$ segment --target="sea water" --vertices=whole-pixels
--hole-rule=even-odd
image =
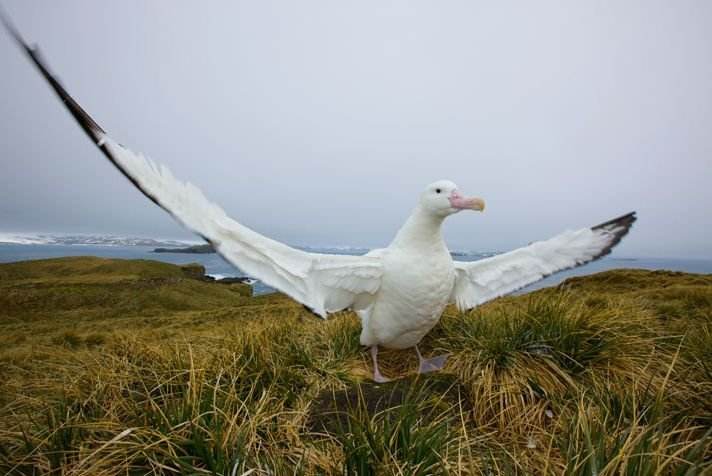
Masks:
[[[154,246],[125,245],[59,244],[11,244],[0,243],[0,262],[10,262],[72,256],[95,256],[109,258],[154,260],[176,264],[199,263],[205,267],[206,273],[216,278],[231,277],[247,277],[244,273],[215,254],[154,253]],[[617,257],[613,255],[577,268],[560,272],[528,287],[519,292],[526,292],[557,284],[569,277],[585,275],[612,269],[631,268],[655,270],[659,269],[697,273],[712,273],[712,259],[646,258]],[[369,250],[360,248],[338,247],[321,248],[316,246],[308,251],[337,254],[356,255],[363,254]],[[493,253],[463,252],[453,258],[460,261],[475,261],[492,255]],[[273,289],[258,281],[253,284],[254,294],[273,293]]]

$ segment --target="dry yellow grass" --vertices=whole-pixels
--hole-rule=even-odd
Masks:
[[[417,377],[414,352],[383,352],[383,371],[402,377],[391,384],[376,385],[369,381],[370,361],[358,342],[359,322],[350,312],[322,322],[282,295],[247,297],[243,286],[202,282],[194,270],[154,262],[70,258],[0,266],[1,389],[0,394],[0,473],[9,474],[117,475],[122,474],[559,474],[602,475],[711,474],[712,449],[712,277],[677,273],[620,270],[569,280],[564,285],[525,296],[500,299],[464,315],[450,308],[422,345],[429,352],[449,352],[453,354],[444,372]]]

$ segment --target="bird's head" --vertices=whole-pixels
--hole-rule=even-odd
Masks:
[[[485,202],[480,198],[462,196],[454,182],[447,180],[439,180],[427,186],[421,195],[420,200],[421,207],[426,210],[441,217],[445,217],[463,210],[468,210],[483,211],[485,207]]]

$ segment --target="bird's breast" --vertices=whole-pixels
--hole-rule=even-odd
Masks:
[[[379,313],[384,314],[380,317],[396,323],[402,327],[432,325],[437,321],[447,303],[454,283],[455,273],[450,255],[444,256],[435,256],[425,256],[403,257],[397,256],[384,260],[384,272],[381,289],[379,296]]]
[[[380,345],[391,348],[403,349],[417,344],[438,321],[443,310],[447,304],[455,281],[455,271],[452,259],[444,244],[438,242],[416,247],[388,247],[381,256],[383,273],[380,288],[373,305],[365,319],[361,339],[362,345]]]

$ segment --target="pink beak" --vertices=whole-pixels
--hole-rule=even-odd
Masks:
[[[478,211],[484,211],[485,206],[485,202],[481,198],[471,197],[465,197],[461,195],[457,190],[452,192],[449,198],[450,203],[451,207],[460,210],[468,209]]]

